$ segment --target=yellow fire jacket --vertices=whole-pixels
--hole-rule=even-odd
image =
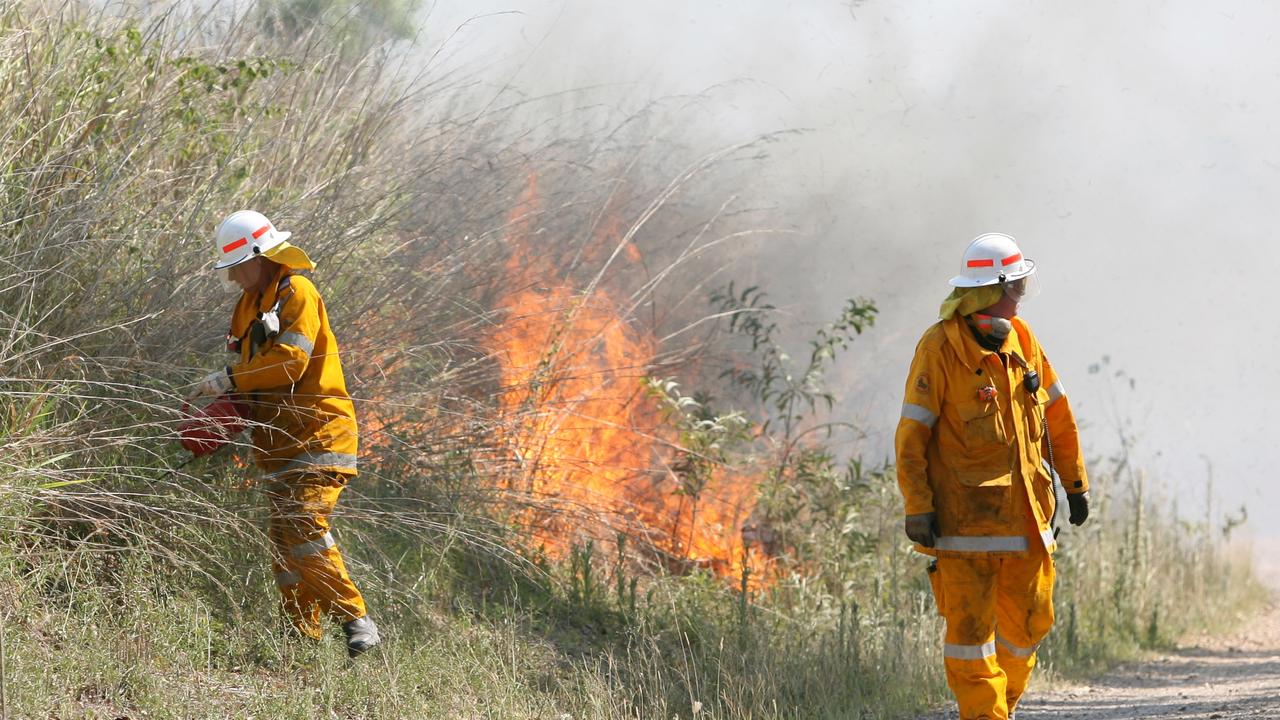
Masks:
[[[322,298],[310,280],[283,268],[259,297],[243,293],[233,313],[230,337],[240,341],[240,362],[228,368],[237,392],[248,398],[253,414],[253,436],[257,464],[270,475],[303,470],[330,470],[352,475],[357,473],[358,432],[353,404],[348,394],[337,345]],[[279,334],[267,337],[253,330],[254,321],[278,306]]]
[[[1056,547],[1050,526],[1056,503],[1046,465],[1049,451],[1043,435],[1043,421],[1047,418],[1055,465],[1065,490],[1071,494],[1087,492],[1088,485],[1077,425],[1062,385],[1030,328],[1018,317],[1002,352],[991,352],[979,345],[963,318],[957,315],[927,329],[917,347],[906,384],[905,399],[896,434],[897,476],[907,515],[937,512],[939,536],[935,551],[917,546],[925,554],[966,556],[995,553],[1026,553],[1029,542],[1041,542],[1050,553]],[[1040,375],[1041,389],[1031,394],[1024,386],[1026,371],[1018,359]]]

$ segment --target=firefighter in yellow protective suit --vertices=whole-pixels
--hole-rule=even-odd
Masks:
[[[941,307],[941,320],[923,334],[912,361],[896,436],[898,482],[905,502],[906,532],[918,551],[935,557],[928,570],[937,606],[946,623],[944,659],[948,683],[957,699],[962,720],[1005,720],[1013,713],[1035,665],[1037,647],[1054,623],[1053,605],[1056,493],[1048,467],[1051,459],[1066,492],[1072,525],[1081,525],[1088,516],[1088,484],[1077,427],[1062,385],[1030,328],[1016,313],[1034,267],[1008,235],[988,234],[975,239],[964,252],[962,273],[951,280],[954,290]]]
[[[324,303],[313,282],[295,272],[315,268],[303,250],[287,242],[290,233],[278,231],[261,213],[243,210],[227,217],[217,229],[218,269],[225,289],[242,292],[230,322],[229,349],[239,353],[239,362],[211,373],[196,385],[193,396],[219,397],[234,392],[251,408],[255,459],[266,478],[265,490],[271,505],[270,536],[275,552],[273,567],[285,614],[299,634],[318,639],[323,635],[325,618],[341,623],[352,658],[380,643],[378,630],[368,615],[363,597],[350,578],[330,530],[329,518],[344,487],[357,472],[358,435],[354,407],[346,389],[336,338],[331,329]]]

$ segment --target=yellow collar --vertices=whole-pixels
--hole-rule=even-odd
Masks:
[[[291,274],[290,268],[281,265],[269,284],[263,290],[258,302],[258,312],[269,312],[275,305],[280,284],[285,278]]]

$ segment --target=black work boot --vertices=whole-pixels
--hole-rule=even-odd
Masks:
[[[357,657],[380,643],[380,637],[376,625],[368,615],[347,622],[341,625],[347,640],[348,655],[353,658]]]

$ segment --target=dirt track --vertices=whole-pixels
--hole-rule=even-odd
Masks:
[[[1078,687],[1045,694],[1032,692],[1019,710],[1018,720],[1034,720],[1038,718],[1219,718],[1226,720],[1241,718],[1280,718],[1280,605],[1275,605],[1247,630],[1231,637],[1197,643],[1150,662],[1124,668],[1088,687]]]
[[[1177,651],[1144,663],[1125,667],[1090,685],[1038,692],[1034,685],[1017,712],[1017,720],[1043,720],[1049,718],[1092,718],[1102,720],[1138,718],[1196,718],[1229,720],[1265,718],[1280,719],[1280,604],[1275,604],[1235,635],[1188,643]],[[942,720],[956,717],[955,711],[934,713],[918,720]],[[1273,587],[1280,578],[1273,568],[1264,568]]]

